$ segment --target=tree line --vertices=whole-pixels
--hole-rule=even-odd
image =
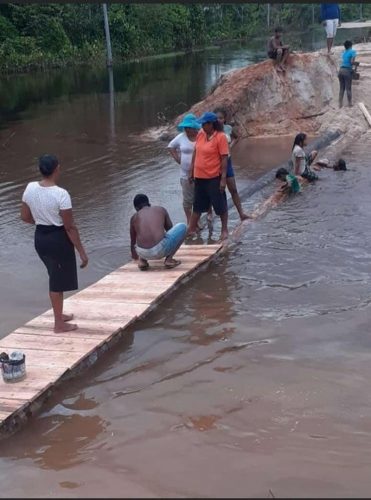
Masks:
[[[109,19],[114,59],[121,60],[174,51],[190,51],[214,42],[232,39],[242,39],[260,33],[268,33],[268,18],[271,28],[278,23],[288,29],[293,26],[297,30],[304,29],[319,21],[320,4],[271,4],[268,17],[268,5],[259,3],[247,4],[175,4],[109,4]],[[30,70],[37,68],[58,67],[66,65],[104,61],[105,49],[102,9],[100,4],[9,4],[0,4],[0,68],[4,71],[12,72]],[[344,21],[357,19],[360,15],[360,4],[341,4]],[[362,16],[366,18],[371,16],[371,4],[363,4]]]

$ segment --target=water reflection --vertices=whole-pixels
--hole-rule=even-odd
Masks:
[[[99,435],[106,431],[106,422],[96,413],[97,405],[93,398],[85,398],[81,393],[76,399],[75,404],[62,403],[58,404],[50,411],[35,420],[30,422],[27,429],[20,432],[0,444],[1,456],[13,459],[20,458],[30,459],[41,469],[63,470],[81,463],[86,462],[90,444],[96,441]]]
[[[205,288],[195,287],[190,298],[191,300],[192,315],[200,320],[192,324],[192,327],[187,336],[183,336],[183,340],[194,344],[206,346],[215,342],[230,340],[234,332],[234,317],[236,313],[233,301],[231,297],[231,290],[238,279],[233,270],[229,268],[226,259],[212,265],[205,271],[201,282],[209,282],[211,278],[213,282],[213,289]]]
[[[112,142],[114,142],[116,137],[115,122],[115,100],[114,79],[113,68],[109,66],[108,70],[109,82],[109,98],[110,120],[110,137]]]

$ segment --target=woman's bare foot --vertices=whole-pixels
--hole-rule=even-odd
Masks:
[[[56,333],[60,333],[72,331],[77,330],[78,328],[77,324],[66,323],[64,320],[63,322],[59,324],[56,323],[54,327],[54,332]]]
[[[74,320],[74,315],[72,314],[62,314],[62,318],[64,322],[68,322],[72,320],[73,318]]]
[[[251,216],[247,214],[243,213],[240,217],[241,221],[247,220],[252,218],[251,217]]]
[[[166,268],[170,269],[176,267],[181,264],[181,261],[173,258],[166,258],[164,264]]]
[[[139,258],[138,268],[143,271],[148,269],[149,268],[149,264],[148,261],[142,258]]]

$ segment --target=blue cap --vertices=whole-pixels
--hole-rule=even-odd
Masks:
[[[179,131],[185,130],[183,129],[185,128],[192,128],[198,130],[201,128],[200,124],[199,124],[195,115],[191,113],[185,115],[182,120],[178,125],[177,127]]]
[[[206,112],[196,121],[202,125],[206,123],[213,123],[218,121],[217,115],[215,113],[211,112]]]

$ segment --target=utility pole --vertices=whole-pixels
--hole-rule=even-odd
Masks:
[[[271,6],[269,2],[267,5],[267,25],[269,29],[270,27],[270,12]]]
[[[110,138],[113,146],[115,144],[116,133],[115,128],[115,102],[114,79],[113,70],[112,66],[108,66],[109,88],[109,110],[110,132]]]
[[[359,3],[360,13],[360,21],[363,21],[363,7],[362,2],[360,5]]]
[[[106,39],[107,59],[107,66],[111,68],[113,61],[112,56],[112,52],[110,34],[108,16],[107,4],[103,2],[102,6],[104,19],[105,35]]]
[[[316,5],[312,4],[312,25],[316,24],[315,23],[315,6]]]

